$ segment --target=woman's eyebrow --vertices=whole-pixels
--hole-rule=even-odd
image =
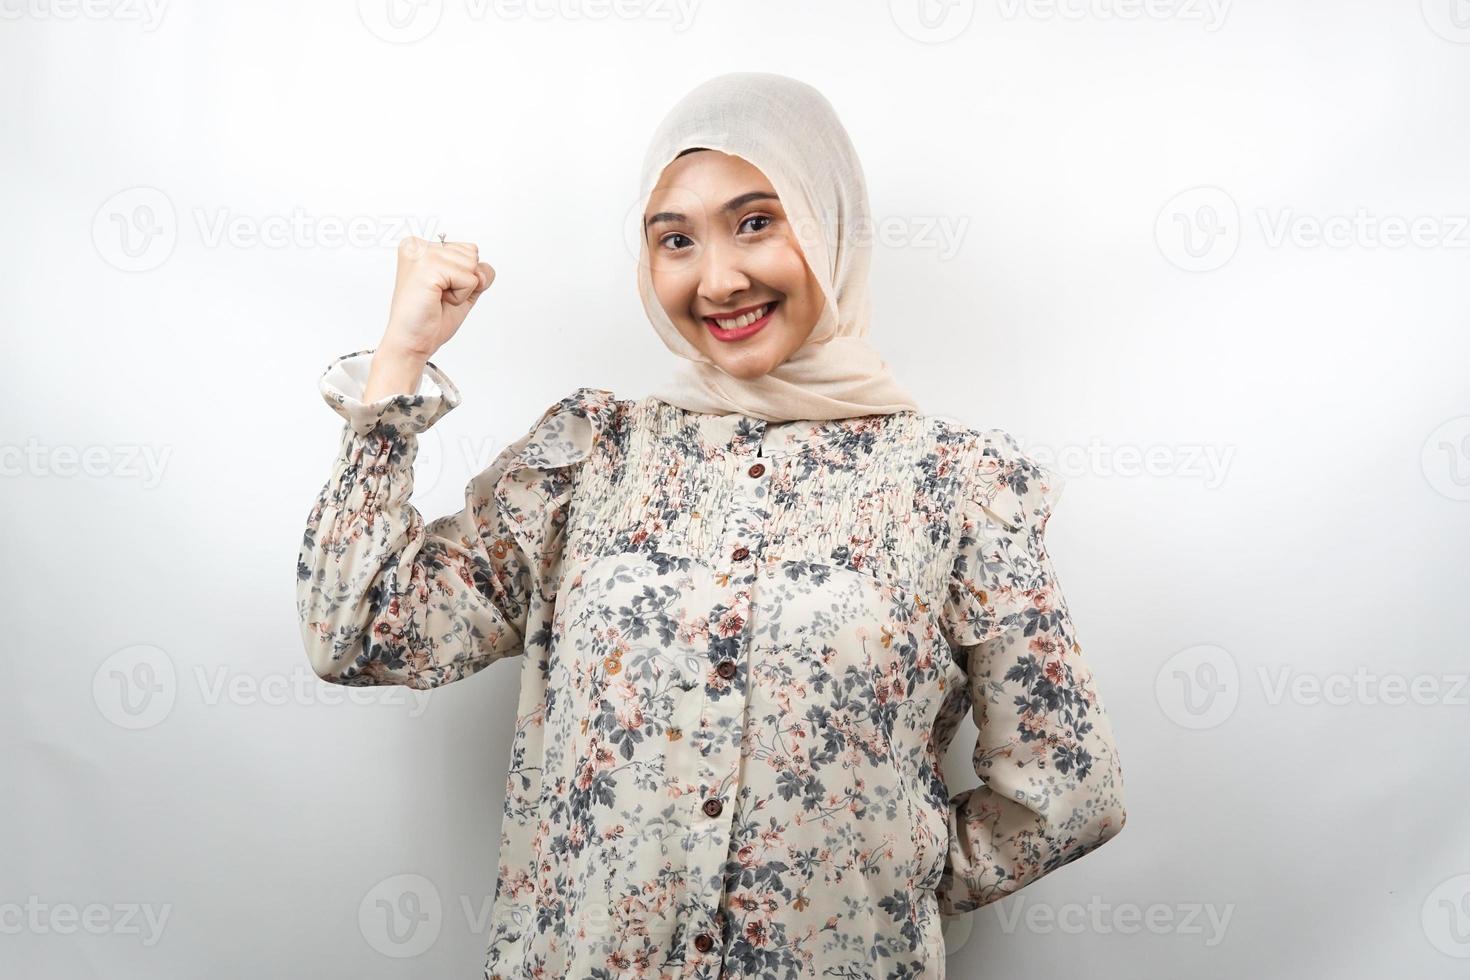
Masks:
[[[778,196],[774,193],[759,191],[752,191],[740,195],[728,201],[718,209],[718,213],[727,214],[755,201],[762,200],[768,200],[779,201]],[[687,216],[679,212],[661,211],[649,217],[645,224],[645,229],[659,222],[678,222],[687,221]]]

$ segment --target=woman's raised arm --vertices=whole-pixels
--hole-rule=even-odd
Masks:
[[[521,649],[530,583],[526,562],[494,499],[494,486],[525,440],[509,448],[467,487],[465,509],[427,524],[410,502],[418,435],[460,402],[457,388],[428,359],[454,335],[496,275],[473,243],[431,243],[413,236],[400,242],[388,325],[378,349],[346,355],[331,364],[318,383],[324,399],[347,421],[332,472],[308,517],[297,568],[297,603],[304,643],[316,673],[330,682],[351,685],[394,683],[425,689],[459,679]]]
[[[323,680],[346,685],[400,684],[427,689],[469,676],[498,659],[521,652],[534,574],[495,496],[496,484],[526,442],[524,438],[508,448],[467,486],[464,509],[427,523],[410,501],[418,436],[459,402],[458,389],[431,363],[425,363],[419,392],[392,394],[371,403],[361,400],[374,352],[363,351],[337,359],[322,376],[319,387],[327,400],[347,421],[333,469],[308,516],[298,561],[296,593],[302,635],[313,669]]]

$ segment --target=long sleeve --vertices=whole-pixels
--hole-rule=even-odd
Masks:
[[[425,690],[470,676],[499,659],[522,653],[534,597],[555,561],[575,467],[591,444],[590,427],[572,425],[582,401],[573,395],[550,407],[528,433],[504,449],[466,488],[464,509],[427,523],[410,501],[418,436],[459,403],[458,389],[430,362],[415,394],[398,394],[365,405],[361,400],[372,350],[338,357],[317,384],[326,403],[346,420],[333,469],[308,516],[298,559],[296,595],[302,639],[314,671],[325,681],[352,686],[400,684]]]
[[[998,900],[1099,847],[1122,829],[1124,820],[1122,773],[1109,719],[1080,646],[1044,538],[1044,529],[1063,486],[1060,477],[1024,454],[1004,429],[983,433],[966,498],[966,512],[942,620],[957,663],[965,669],[969,683],[947,707],[952,712],[971,710],[978,730],[972,765],[984,784],[951,795],[949,855],[937,891],[941,914],[966,912]]]

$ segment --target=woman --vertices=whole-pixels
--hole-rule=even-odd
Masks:
[[[812,87],[779,75],[736,72],[699,85],[662,122],[645,159],[639,289],[653,325],[681,368],[656,394],[636,401],[584,386],[563,397],[467,487],[465,510],[426,524],[409,502],[416,437],[460,401],[456,387],[429,360],[494,278],[472,244],[404,248],[389,327],[379,348],[338,359],[320,383],[327,402],[347,420],[337,464],[308,519],[297,583],[303,638],[316,673],[335,684],[445,685],[516,653],[523,657],[486,972],[488,978],[943,977],[941,916],[985,906],[1101,845],[1123,827],[1121,771],[1110,731],[1042,540],[1061,483],[1002,430],[975,431],[921,413],[866,342],[869,212],[860,163],[830,104]],[[979,726],[973,766],[986,783],[950,795],[937,766],[967,710]]]

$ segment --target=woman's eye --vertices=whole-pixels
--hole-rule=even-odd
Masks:
[[[660,245],[667,248],[669,243],[677,239],[681,239],[686,242],[690,241],[689,237],[680,233],[671,233],[660,240]],[[673,251],[678,249],[669,249]]]
[[[753,215],[743,221],[740,227],[744,228],[748,222],[755,221],[763,221],[769,223],[758,228],[752,230],[757,231],[764,230],[773,219],[769,216],[765,215]]]

